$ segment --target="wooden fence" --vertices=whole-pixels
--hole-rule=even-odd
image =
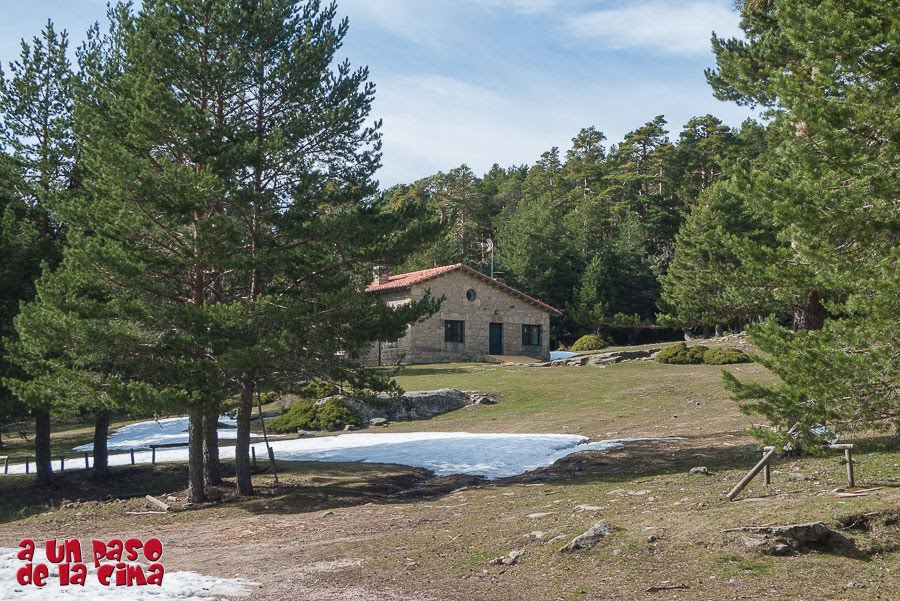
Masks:
[[[178,448],[182,447],[187,448],[186,444],[177,443],[175,444],[158,444],[150,445],[151,457],[151,464],[155,465],[157,461],[157,449],[162,448]],[[51,461],[60,461],[60,472],[64,472],[65,468],[65,461],[81,457],[80,455],[75,457],[67,457],[62,455],[51,458]],[[3,462],[3,474],[8,476],[11,459],[16,459],[8,455],[0,455],[0,458]],[[24,456],[25,473],[30,474],[33,460],[33,456]],[[91,456],[89,452],[83,452],[84,469],[90,469],[91,465]],[[254,469],[257,467],[257,461],[255,447],[250,446],[252,465]],[[135,453],[136,449],[131,449],[127,452],[130,454],[130,464],[135,466]]]
[[[766,446],[763,450],[763,455],[759,462],[743,477],[725,497],[725,498],[732,502],[742,490],[762,471],[764,476],[764,484],[767,486],[771,484],[771,463],[775,454],[775,447]],[[844,450],[848,485],[849,489],[855,487],[855,481],[852,452],[854,444],[833,444],[828,447],[834,450]]]

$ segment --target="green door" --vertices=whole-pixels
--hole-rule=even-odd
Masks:
[[[502,333],[503,325],[502,323],[489,323],[489,354],[494,355],[503,355],[503,350]]]

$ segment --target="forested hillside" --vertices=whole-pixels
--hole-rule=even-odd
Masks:
[[[504,167],[497,164],[479,178],[466,164],[384,192],[393,207],[426,201],[433,217],[444,225],[443,235],[433,246],[408,258],[400,268],[418,269],[460,261],[489,272],[491,259],[484,241],[494,241],[494,268],[513,285],[563,309],[568,313],[557,325],[564,336],[594,330],[603,325],[656,324],[659,312],[669,312],[672,300],[694,295],[695,277],[685,282],[676,274],[668,275],[671,264],[694,259],[675,257],[676,238],[680,230],[700,227],[717,228],[719,223],[702,224],[713,191],[728,173],[757,159],[765,150],[765,130],[759,123],[748,120],[738,129],[729,128],[711,114],[690,119],[673,140],[663,116],[656,116],[612,145],[596,127],[586,127],[576,134],[569,149],[551,148],[530,165]],[[727,315],[699,311],[690,315],[682,311],[665,322],[677,325],[732,323],[737,326],[754,315],[750,310]],[[718,207],[717,219],[743,221],[738,208]]]

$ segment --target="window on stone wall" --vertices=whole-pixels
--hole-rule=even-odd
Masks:
[[[450,343],[464,343],[465,331],[465,322],[458,320],[445,320],[444,322],[445,342]]]
[[[522,342],[523,346],[541,346],[541,326],[537,325],[523,324],[522,329]]]

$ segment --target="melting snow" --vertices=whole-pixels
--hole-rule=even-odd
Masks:
[[[620,439],[589,442],[585,436],[560,434],[512,434],[445,432],[420,432],[416,433],[356,433],[270,442],[277,459],[303,461],[358,462],[399,464],[430,469],[438,475],[461,473],[482,476],[490,479],[512,476],[550,465],[560,458],[578,451],[609,449],[637,439]],[[145,448],[161,435],[145,424],[155,426],[155,421],[121,428],[119,433],[130,428],[132,432],[147,431],[147,438],[138,438],[126,433],[129,448]],[[157,449],[156,456],[158,462],[187,461],[187,447]],[[130,453],[109,455],[109,465],[127,465],[130,461]],[[135,452],[135,463],[151,463],[151,451]],[[234,457],[234,447],[226,446],[220,449],[221,458]],[[79,469],[84,465],[79,459],[70,459],[65,469]],[[9,465],[9,474],[25,473],[25,465]],[[266,458],[265,444],[255,442],[256,455]],[[54,469],[60,469],[58,460],[53,463]]]
[[[174,444],[188,444],[188,417],[177,417],[136,423],[120,428],[108,438],[108,450],[149,449],[151,445]],[[236,439],[236,420],[227,416],[220,416],[218,434],[220,439]],[[78,452],[93,452],[93,442],[73,448]]]
[[[47,562],[40,540],[37,546],[34,563],[48,563],[51,573],[46,585],[39,588],[33,585],[24,586],[17,584],[16,571],[26,563],[15,556],[20,549],[0,548],[0,600],[19,601],[71,600],[148,601],[206,601],[223,596],[247,596],[258,583],[240,579],[227,579],[212,577],[189,571],[166,571],[161,586],[152,585],[127,587],[105,586],[101,585],[90,557],[85,557],[88,573],[85,586],[71,585],[63,587],[59,586],[58,567]],[[165,566],[165,552],[160,562]],[[87,550],[88,556],[91,550],[88,544]],[[85,544],[82,540],[83,552]]]

